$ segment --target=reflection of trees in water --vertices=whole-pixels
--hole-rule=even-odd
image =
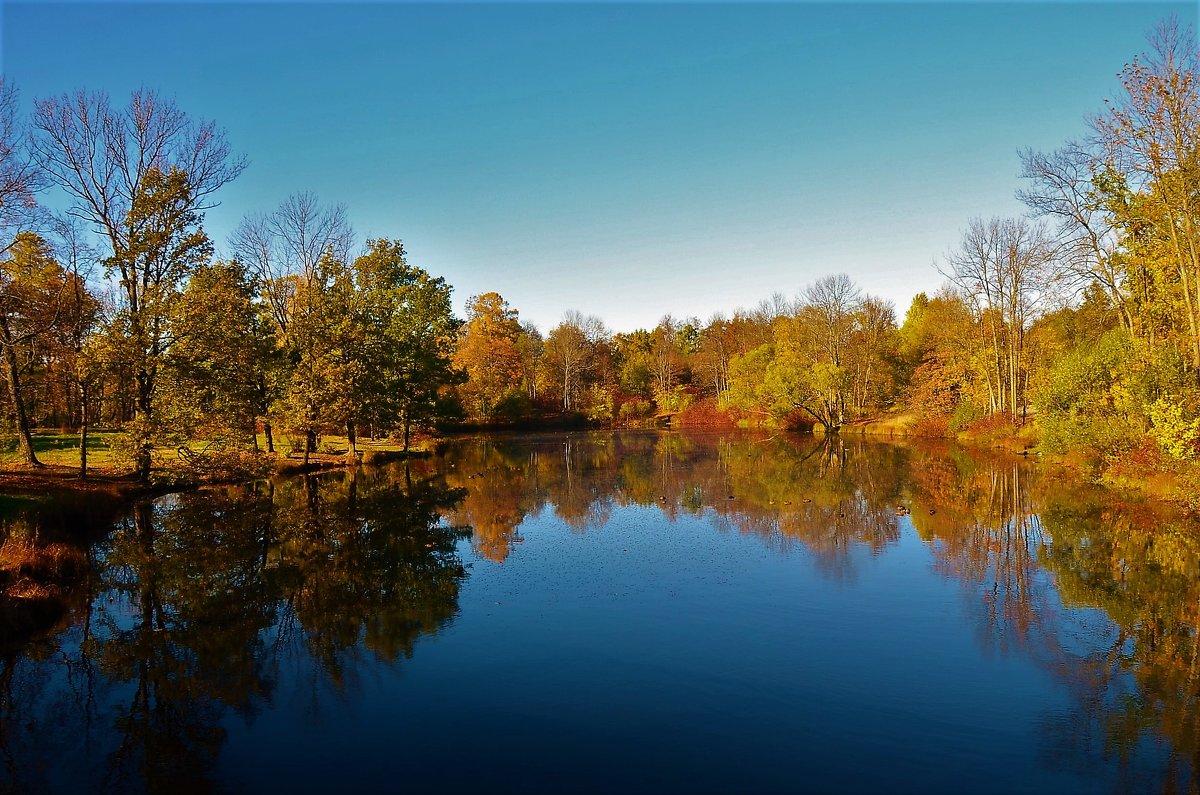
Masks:
[[[389,664],[412,654],[418,636],[436,631],[456,613],[459,584],[466,574],[454,548],[463,531],[447,526],[439,517],[460,496],[439,479],[393,469],[334,474],[171,497],[137,507],[120,521],[100,554],[91,592],[96,595],[75,627],[4,663],[0,678],[6,696],[0,706],[0,756],[7,764],[3,786],[16,790],[73,788],[81,780],[103,783],[104,790],[211,790],[208,776],[224,739],[223,719],[231,710],[250,718],[265,704],[279,698],[281,681],[309,694],[345,687],[364,651]]]
[[[786,550],[799,543],[813,556],[820,570],[838,578],[854,577],[852,549],[863,546],[876,554],[899,539],[895,508],[901,470],[892,459],[893,447],[887,455],[835,437],[828,439],[773,438],[757,441],[737,438],[719,451],[726,477],[725,487],[734,499],[714,500],[713,511],[727,524],[742,533],[759,536],[774,548]]]
[[[1042,571],[1037,557],[1046,540],[1026,487],[1024,466],[1014,461],[994,460],[981,464],[976,459],[932,456],[913,473],[912,489],[913,523],[923,538],[934,542],[935,570],[960,581],[969,592],[977,596],[981,609],[977,614],[981,641],[1003,653],[1013,648],[1036,654],[1046,639],[1043,628],[1057,617],[1053,585]]]
[[[1095,768],[1097,758],[1114,757],[1128,789],[1136,790],[1139,776],[1190,783],[1200,743],[1197,630],[1200,607],[1200,533],[1168,519],[1170,511],[1116,503],[1111,493],[1082,488],[1042,474],[1022,459],[967,452],[946,446],[917,450],[838,439],[637,433],[544,438],[537,443],[495,441],[451,447],[446,455],[456,474],[449,480],[467,490],[460,519],[476,527],[475,548],[489,559],[504,561],[523,519],[549,506],[572,527],[595,526],[617,505],[658,506],[669,520],[683,514],[708,516],[719,529],[757,537],[782,552],[800,546],[811,553],[820,569],[836,577],[852,577],[855,547],[880,554],[899,539],[898,505],[911,510],[912,527],[931,545],[935,570],[963,584],[981,644],[994,652],[1023,654],[1052,675],[1073,695],[1073,712],[1046,718],[1044,743],[1047,765]],[[1153,737],[1167,738],[1170,757],[1153,748]],[[1112,623],[1093,612],[1067,608],[1100,607]]]
[[[547,437],[535,441],[494,439],[453,446],[446,453],[447,481],[467,491],[456,518],[474,528],[474,547],[481,556],[501,563],[509,555],[522,520],[550,506],[563,523],[580,530],[604,524],[615,506],[657,506],[670,521],[682,514],[711,516],[715,526],[761,537],[769,545],[784,550],[799,543],[811,551],[826,570],[844,575],[850,573],[850,549],[861,544],[877,552],[900,537],[895,512],[904,451],[892,447],[863,454],[863,446],[835,439],[824,442],[812,438],[739,436],[717,438],[674,433],[630,433],[626,434],[581,434]]]
[[[1054,540],[1044,553],[1044,565],[1055,575],[1064,605],[1099,607],[1115,622],[1115,633],[1082,656],[1083,675],[1073,681],[1080,709],[1068,717],[1070,735],[1117,758],[1132,791],[1149,761],[1140,757],[1140,739],[1147,734],[1164,738],[1170,743],[1170,754],[1152,772],[1166,781],[1189,782],[1190,792],[1200,790],[1195,774],[1200,770],[1200,665],[1197,629],[1200,625],[1200,531],[1157,506],[1142,504],[1115,506],[1107,494],[1093,492],[1068,500],[1048,501],[1042,517]]]
[[[1167,782],[1167,789],[1196,791],[1200,727],[1200,685],[1196,643],[1200,599],[1200,535],[1194,526],[1185,527],[1168,506],[1121,502],[1110,493],[1045,477],[1022,463],[949,453],[930,458],[913,472],[913,521],[924,538],[933,541],[937,570],[962,582],[974,603],[982,641],[1003,652],[1017,651],[1033,659],[1072,695],[1072,710],[1048,715],[1042,724],[1043,757],[1047,765],[1095,773],[1097,758],[1115,759],[1121,791],[1139,791],[1149,779]],[[1107,620],[1095,612],[1079,608],[1100,608]]]
[[[1151,506],[1120,504],[1109,493],[1065,486],[1012,459],[812,438],[643,434],[549,436],[535,441],[492,439],[449,446],[443,460],[401,469],[367,470],[172,497],[130,513],[96,552],[97,569],[80,594],[74,626],[0,663],[0,790],[71,789],[83,775],[112,789],[206,789],[229,714],[253,715],[285,699],[313,712],[356,686],[358,674],[373,657],[390,664],[412,654],[417,639],[453,618],[464,570],[454,548],[460,533],[438,517],[476,526],[472,542],[481,556],[501,561],[512,551],[523,518],[550,510],[572,529],[596,528],[618,506],[657,506],[667,517],[698,516],[784,551],[800,545],[831,576],[853,577],[854,549],[882,555],[909,521],[931,546],[936,570],[962,584],[981,643],[991,650],[1030,657],[1071,693],[1071,710],[1045,718],[1042,741],[1047,765],[1101,770],[1098,760],[1114,759],[1126,790],[1152,780],[1194,791],[1200,731],[1200,664],[1196,628],[1200,613],[1200,534]],[[897,518],[898,505],[912,507],[911,518]]]

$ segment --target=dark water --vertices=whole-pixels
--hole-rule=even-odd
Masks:
[[[56,629],[4,659],[0,679],[0,785],[11,791],[377,791],[1196,792],[1200,682],[1196,627],[1200,601],[1200,534],[1162,509],[1077,485],[1023,462],[950,450],[779,437],[639,433],[456,441],[432,460],[167,497],[125,513],[92,549],[93,573],[73,594],[72,612]],[[36,513],[9,519],[10,532],[37,533]]]

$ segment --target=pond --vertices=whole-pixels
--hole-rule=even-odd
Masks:
[[[257,791],[1034,792],[1195,791],[1199,743],[1200,531],[1156,504],[1128,502],[1027,461],[956,449],[781,435],[637,432],[456,439],[425,460],[167,496],[118,512],[90,549],[90,575],[68,595],[71,609],[52,631],[8,651],[0,676],[0,788],[18,792]],[[40,533],[38,512],[10,513],[8,532]]]

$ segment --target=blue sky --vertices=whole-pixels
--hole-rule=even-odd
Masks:
[[[598,315],[615,331],[652,326],[667,311],[680,318],[751,306],[776,291],[792,295],[822,275],[846,271],[867,291],[895,301],[901,319],[913,294],[941,284],[933,263],[953,246],[970,216],[1022,213],[1016,199],[1019,147],[1051,148],[1086,132],[1086,118],[1117,90],[1116,72],[1143,47],[1145,30],[1171,11],[1195,25],[1195,4],[1105,3],[1027,4],[466,4],[4,3],[0,7],[3,72],[20,87],[24,100],[88,86],[122,97],[141,84],[172,94],[186,111],[218,121],[252,164],[208,214],[207,227],[220,249],[243,213],[272,208],[289,193],[304,189],[346,206],[360,236],[403,238],[414,262],[452,283],[459,311],[470,294],[497,290],[527,319],[548,330],[568,308]]]

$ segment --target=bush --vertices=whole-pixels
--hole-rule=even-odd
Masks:
[[[985,410],[975,405],[972,401],[962,400],[957,404],[947,420],[947,431],[952,435],[964,430],[988,416]]]
[[[1143,437],[1140,424],[1132,423],[1126,418],[1114,415],[1106,416],[1089,416],[1076,414],[1046,413],[1039,417],[1042,448],[1051,453],[1061,454],[1076,451],[1097,462],[1114,459],[1125,454],[1134,448]]]
[[[660,391],[655,394],[655,401],[660,412],[677,413],[684,410],[692,403],[694,397],[684,386],[680,385],[669,391]]]
[[[650,401],[642,399],[633,399],[622,403],[617,414],[621,420],[631,420],[644,418],[650,416],[653,411],[653,406]]]
[[[949,428],[949,417],[945,415],[935,415],[931,414],[918,417],[911,425],[910,431],[913,436],[924,438],[943,438],[951,436]]]
[[[1150,435],[1170,457],[1180,460],[1190,460],[1196,457],[1198,443],[1200,443],[1200,418],[1190,417],[1181,401],[1175,397],[1162,397],[1149,406],[1147,413],[1151,423]]]
[[[524,419],[532,415],[533,409],[530,399],[523,391],[513,390],[508,393],[498,401],[493,411],[493,416],[498,419],[514,422]]]
[[[590,421],[600,423],[608,423],[612,421],[614,414],[614,401],[612,395],[600,385],[590,387],[584,398],[584,413]]]

